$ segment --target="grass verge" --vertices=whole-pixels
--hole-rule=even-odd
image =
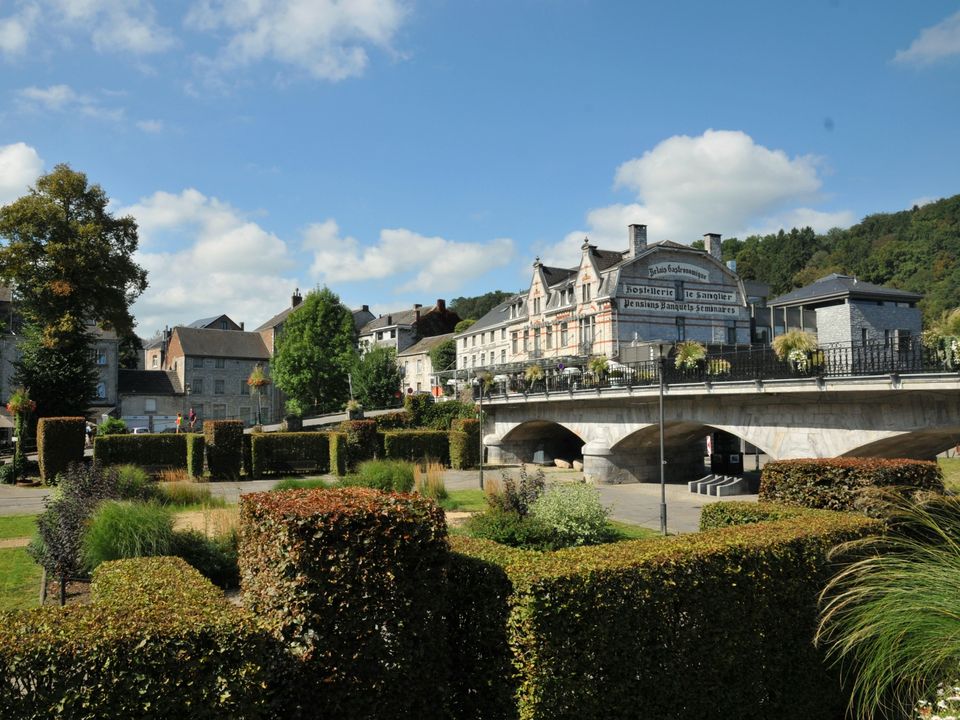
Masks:
[[[0,612],[5,611],[33,607],[39,604],[39,596],[41,569],[28,554],[25,548],[0,549]]]
[[[643,539],[650,539],[662,537],[659,531],[647,527],[616,521],[609,520],[607,524],[608,528],[615,539],[615,541]]]
[[[454,511],[481,512],[487,509],[488,505],[483,491],[478,489],[465,489],[461,490],[448,490],[448,497],[438,503],[445,510]]]
[[[0,539],[4,539],[33,536],[36,530],[36,515],[12,515],[10,516],[0,516]]]
[[[944,483],[947,490],[960,494],[960,457],[952,458],[939,458],[938,461],[944,476]]]

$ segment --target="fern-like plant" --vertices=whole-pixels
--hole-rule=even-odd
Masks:
[[[771,343],[774,352],[779,360],[793,359],[810,352],[816,351],[818,346],[816,337],[810,332],[798,330],[791,330],[774,338]]]
[[[531,383],[543,379],[544,375],[543,367],[535,364],[531,364],[525,368],[525,379]]]
[[[596,356],[591,358],[588,365],[590,372],[599,377],[607,373],[608,367],[608,359],[604,356]]]
[[[706,358],[706,349],[704,345],[696,341],[690,340],[679,342],[675,347],[675,353],[674,364],[677,369],[682,369],[691,370],[696,368],[698,364]]]

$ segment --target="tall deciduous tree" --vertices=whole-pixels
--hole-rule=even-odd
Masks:
[[[455,368],[456,362],[456,342],[452,338],[439,344],[429,351],[429,355],[434,372],[441,372]]]
[[[115,217],[107,211],[109,199],[99,185],[89,185],[86,175],[59,164],[52,172],[39,178],[34,188],[13,203],[0,208],[0,280],[12,287],[17,312],[27,327],[17,368],[17,381],[30,389],[40,415],[84,412],[94,396],[96,368],[91,353],[90,321],[121,336],[132,332],[133,320],[129,305],[147,288],[146,271],[132,259],[138,245],[137,225],[132,217]]]
[[[312,408],[320,413],[340,410],[349,397],[348,374],[354,365],[356,352],[356,334],[351,311],[340,302],[338,295],[326,288],[308,292],[301,305],[287,317],[277,342],[272,372],[275,385],[305,410]]]
[[[359,360],[353,372],[353,383],[356,396],[367,409],[387,407],[396,404],[396,396],[400,388],[402,378],[397,363],[397,355],[393,348],[377,346],[367,351]]]

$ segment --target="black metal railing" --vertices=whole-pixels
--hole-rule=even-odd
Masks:
[[[849,344],[824,346],[817,350],[782,359],[769,346],[710,353],[702,360],[678,368],[673,357],[625,364],[610,362],[606,371],[593,373],[589,368],[589,357],[580,358],[582,363],[558,363],[557,368],[543,368],[543,377],[530,380],[522,370],[495,375],[487,389],[484,397],[506,396],[513,393],[542,394],[602,388],[657,386],[662,372],[665,384],[710,383],[737,381],[869,376],[957,372],[959,368],[954,363],[951,355],[926,347],[918,340],[888,344]],[[474,388],[474,398],[479,397],[478,383]]]

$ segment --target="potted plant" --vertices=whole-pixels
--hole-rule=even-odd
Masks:
[[[299,401],[291,398],[286,401],[285,406],[286,413],[283,424],[285,431],[294,432],[302,430],[302,417],[305,411]]]
[[[536,364],[531,364],[525,368],[524,375],[528,388],[532,390],[537,383],[543,380],[544,376],[544,371],[542,367]]]
[[[15,450],[12,462],[13,472],[10,482],[15,482],[18,474],[22,474],[26,468],[26,458],[22,448],[26,439],[25,435],[27,431],[29,415],[36,411],[36,402],[31,399],[27,388],[21,387],[14,391],[5,407],[14,417]]]
[[[822,353],[817,353],[817,358],[813,355],[818,349],[816,337],[810,332],[798,330],[791,330],[773,339],[771,344],[775,354],[779,360],[786,361],[794,372],[802,374],[808,373],[816,366],[822,364]]]
[[[363,408],[360,402],[354,399],[350,399],[346,404],[345,409],[349,420],[354,420],[363,419],[364,415]]]
[[[588,361],[588,368],[598,381],[607,374],[608,366],[608,359],[604,356],[595,356]]]
[[[697,369],[706,358],[706,349],[704,345],[696,341],[690,340],[678,342],[674,349],[675,354],[674,361],[674,365],[676,369],[689,371]]]

